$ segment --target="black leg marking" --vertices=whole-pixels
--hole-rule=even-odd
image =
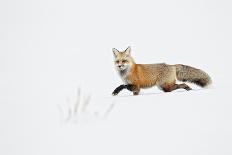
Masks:
[[[116,96],[114,95],[116,95],[124,89],[126,89],[133,92],[134,95],[138,95],[140,91],[140,89],[134,85],[130,84],[126,85],[121,85],[116,88],[113,92],[112,95]]]
[[[177,89],[184,89],[188,91],[193,89],[191,88],[186,84],[184,83],[182,84],[176,84],[171,87],[163,87],[163,91],[166,92],[170,92]]]
[[[184,83],[182,84],[177,85],[180,87],[178,88],[182,88],[188,91],[193,89],[186,84]]]
[[[114,95],[116,95],[121,91],[126,88],[127,88],[126,85],[122,85],[118,86],[113,92],[112,95],[116,96]]]
[[[138,95],[140,91],[140,88],[135,85],[130,85],[132,84],[128,85],[127,84],[127,88],[128,90],[133,92],[133,95]]]
[[[130,85],[126,85],[126,88],[130,91],[134,91],[136,89],[135,85],[129,84]]]

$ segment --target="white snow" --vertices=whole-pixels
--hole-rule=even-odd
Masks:
[[[232,26],[232,2],[228,0],[189,0],[139,1],[125,0],[111,1],[101,0],[97,1],[51,0],[32,1],[26,0],[21,1],[12,0],[0,2],[0,154],[7,155],[21,154],[26,155],[90,155],[94,154],[109,155],[129,154],[162,155],[232,155],[232,129],[231,76]],[[139,96],[133,96],[126,89],[115,97],[111,96],[112,91],[122,82],[114,67],[112,48],[124,49],[128,46],[132,46],[132,55],[137,63],[158,63],[165,62],[171,64],[181,63],[203,69],[213,78],[213,85],[205,90],[191,84],[193,91],[186,91],[180,90],[169,93],[162,92],[156,88],[143,90]]]

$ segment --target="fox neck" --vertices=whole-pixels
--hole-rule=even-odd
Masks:
[[[130,67],[128,67],[128,68],[124,70],[120,70],[119,73],[122,78],[126,77],[130,69]]]

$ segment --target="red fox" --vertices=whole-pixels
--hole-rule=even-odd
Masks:
[[[129,46],[125,51],[121,51],[121,52],[114,48],[112,49],[114,54],[116,71],[117,70],[124,83],[118,87],[113,91],[112,95],[117,95],[121,90],[126,89],[133,92],[133,95],[138,95],[141,88],[148,88],[156,85],[159,88],[165,92],[170,92],[177,89],[184,89],[188,91],[192,89],[188,85],[184,83],[180,84],[176,84],[176,80],[186,82],[186,81],[194,83],[199,86],[204,87],[209,85],[212,81],[209,75],[205,72],[199,69],[192,67],[180,64],[173,65],[169,65],[164,63],[154,64],[136,64],[134,60],[131,56],[131,49]]]

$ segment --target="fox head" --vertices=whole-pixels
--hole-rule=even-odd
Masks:
[[[134,63],[133,57],[132,59],[130,52],[131,54],[131,48],[129,47],[124,51],[118,51],[118,50],[114,48],[112,49],[113,51],[114,56],[115,60],[114,59],[115,65],[117,70],[122,71],[128,70]]]

